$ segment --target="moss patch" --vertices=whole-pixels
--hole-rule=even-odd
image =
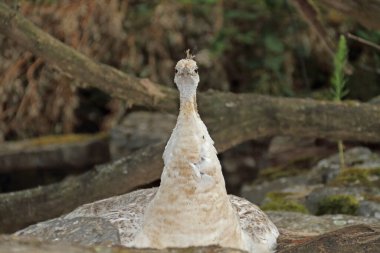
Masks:
[[[370,169],[349,168],[344,170],[333,180],[329,183],[329,185],[336,186],[345,186],[356,185],[369,186],[369,187],[377,185],[377,182],[380,180],[376,180],[370,179],[375,176],[380,178],[380,168]]]
[[[305,206],[293,200],[287,199],[291,194],[291,193],[272,192],[268,192],[266,196],[269,200],[264,204],[260,207],[264,210],[281,211],[288,211],[304,213],[308,213],[308,211]]]
[[[359,206],[359,204],[358,200],[354,197],[350,195],[345,195],[341,194],[343,195],[334,195],[328,196],[320,201],[318,204],[317,215],[330,214],[342,214],[355,215]]]

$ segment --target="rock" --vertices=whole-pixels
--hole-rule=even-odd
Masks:
[[[120,243],[117,231],[114,226],[100,218],[84,218],[66,219],[64,220],[59,218],[28,227],[21,231],[17,232],[18,237],[0,237],[0,252],[58,252],[69,252],[72,245],[61,243],[66,242],[87,246],[97,244],[116,245]],[[345,215],[332,215],[316,216],[298,213],[286,212],[274,212],[272,211],[267,214],[280,230],[279,245],[277,253],[287,252],[294,247],[298,250],[310,250],[298,252],[319,252],[316,244],[314,248],[306,247],[298,248],[304,243],[310,243],[316,239],[316,243],[323,237],[317,237],[321,234],[344,227],[341,233],[333,232],[336,240],[347,235],[353,236],[357,228],[346,226],[360,224],[360,231],[371,229],[375,226],[380,226],[380,220],[373,218],[358,217]],[[206,252],[242,252],[236,250],[213,247],[193,247],[184,249],[142,250],[128,249],[128,251],[114,251],[117,252]],[[61,244],[54,244],[47,242],[34,243],[30,244],[21,237],[25,236],[32,237],[55,242],[59,240]],[[367,242],[375,242],[379,239],[380,231],[374,232],[374,241],[367,237]],[[51,245],[65,245],[66,251],[58,251]],[[119,247],[109,247],[107,252],[113,252],[114,249],[122,250],[127,248]],[[335,248],[334,252],[349,252],[347,251],[340,251],[339,248]],[[97,246],[97,252],[103,252],[100,246]],[[32,246],[36,246],[37,248],[26,247],[27,245]],[[360,238],[361,234],[356,234],[357,238]],[[21,244],[25,248],[18,248]],[[370,230],[367,235],[373,234]],[[81,252],[87,252],[82,248]],[[353,243],[353,241],[346,243]]]
[[[345,162],[347,168],[364,169],[376,169],[380,168],[380,156],[369,149],[364,147],[355,147],[345,152]],[[338,175],[340,171],[339,154],[334,155],[320,161],[311,171],[308,176],[308,183],[327,183],[334,179]]]
[[[286,211],[295,212],[308,213],[307,209],[303,203],[302,199],[304,198],[305,194],[306,193],[300,192],[286,192],[282,191],[280,192],[269,192],[263,202],[261,206],[261,209],[265,211],[269,210],[278,211]]]
[[[223,174],[225,178],[227,191],[231,194],[239,195],[241,190],[241,186],[246,183],[250,183],[257,177],[258,173],[258,166],[256,157],[262,157],[263,150],[265,145],[258,142],[249,141],[238,145],[232,149],[226,151],[219,155],[219,156],[223,171]]]
[[[380,205],[378,202],[370,201],[361,201],[359,204],[358,211],[358,215],[366,217],[374,217],[380,220]]]
[[[276,250],[277,253],[317,253],[324,252],[347,253],[378,253],[380,249],[380,227],[376,225],[358,225],[347,227],[317,236],[313,236],[309,234],[295,233],[286,230],[282,230],[278,239],[278,246]],[[180,248],[160,249],[143,249],[127,248],[119,246],[109,247],[96,245],[91,247],[79,246],[65,242],[53,242],[37,240],[34,238],[28,238],[2,235],[0,238],[0,253],[29,253],[33,252],[44,253],[60,253],[73,252],[90,253],[97,252],[120,253],[228,253],[242,253],[242,251],[228,248],[223,248],[215,246]]]
[[[96,245],[91,247],[79,246],[78,245],[65,242],[56,242],[36,240],[35,238],[27,238],[1,235],[0,238],[0,253],[92,253],[96,252],[113,253],[243,253],[243,251],[229,248],[223,248],[215,246],[197,247],[178,248],[160,249],[144,249],[128,248],[120,246],[109,247]]]
[[[295,176],[293,177],[285,177],[271,181],[265,181],[259,184],[244,185],[241,192],[241,196],[252,202],[258,205],[261,205],[266,196],[270,192],[279,192],[285,189],[295,185],[302,186],[300,185],[305,185],[305,176]]]
[[[279,247],[276,253],[327,253],[331,252],[338,253],[376,253],[380,252],[380,225],[365,225],[361,224],[361,225],[350,226],[314,237],[304,238],[300,237],[286,240],[287,245],[284,245],[282,237],[286,236],[280,236]]]
[[[348,195],[353,197],[358,201],[364,200],[363,195],[365,191],[365,188],[361,187],[351,187],[353,188],[345,187],[331,187],[321,186],[323,187],[316,188],[307,196],[305,200],[305,204],[309,211],[314,214],[318,213],[318,211],[320,207],[320,203],[327,198],[331,196],[344,195]]]
[[[376,224],[380,225],[380,220],[373,218],[361,217],[346,215],[329,215],[317,216],[306,214],[299,213],[295,212],[288,212],[268,211],[267,213],[270,218],[278,228],[293,231],[312,234],[321,234],[347,226],[359,224],[368,224],[366,225]]]
[[[120,244],[118,229],[108,221],[102,218],[88,217],[80,217],[78,218],[68,219],[58,218],[32,225],[16,233],[17,236],[30,236],[38,238],[42,240],[55,241],[60,241],[69,242],[82,245],[91,245],[100,244],[111,245]]]
[[[283,175],[286,171],[279,171],[274,168],[267,170],[267,172],[260,172],[261,177],[253,184],[243,186],[241,195],[256,204],[260,205],[267,210],[276,210],[305,212],[304,205],[311,214],[351,214],[362,215],[366,217],[375,217],[379,214],[380,203],[379,199],[380,193],[380,156],[363,147],[349,149],[346,153],[347,166],[352,166],[341,171],[339,167],[339,158],[337,154],[325,159],[321,161],[308,174],[303,171],[299,171],[300,175],[281,177],[270,181],[271,176]],[[276,196],[275,200],[272,196]],[[281,196],[281,199],[276,197]]]

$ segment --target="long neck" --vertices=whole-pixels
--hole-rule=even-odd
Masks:
[[[180,96],[180,113],[179,111],[180,116],[189,116],[193,114],[197,114],[197,107],[196,96],[195,94],[191,96]]]

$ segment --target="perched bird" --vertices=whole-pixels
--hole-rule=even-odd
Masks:
[[[99,216],[105,218],[118,227],[122,244],[126,246],[155,248],[217,245],[245,250],[253,253],[266,253],[273,252],[276,246],[276,240],[279,234],[276,227],[259,207],[242,198],[227,195],[224,180],[214,144],[205,125],[198,114],[196,100],[196,90],[199,82],[198,67],[192,56],[187,51],[187,58],[181,60],[176,64],[174,81],[180,93],[180,109],[176,125],[167,144],[163,155],[164,165],[160,186],[156,188],[139,190],[134,192],[84,205],[69,213],[66,218]]]

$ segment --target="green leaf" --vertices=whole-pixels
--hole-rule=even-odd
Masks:
[[[272,35],[266,35],[264,39],[265,46],[268,50],[273,52],[276,53],[282,53],[284,50],[284,46],[282,42],[276,37]]]
[[[347,80],[345,76],[344,70],[347,63],[348,52],[347,43],[345,37],[341,35],[339,40],[338,47],[337,51],[334,57],[334,70],[331,79],[332,92],[332,96],[333,100],[337,101],[341,101],[348,93],[348,91],[346,87],[346,82]]]

